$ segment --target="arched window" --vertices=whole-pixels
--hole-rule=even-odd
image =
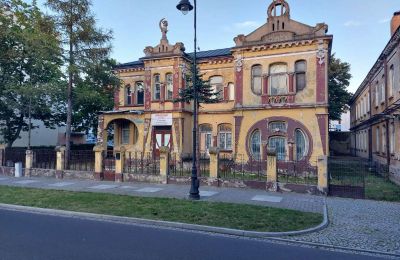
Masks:
[[[223,150],[231,150],[232,148],[232,126],[229,124],[223,124],[219,126],[218,131],[218,147]]]
[[[270,95],[284,95],[288,93],[288,82],[287,65],[285,64],[275,64],[270,66]]]
[[[154,83],[153,90],[153,100],[160,100],[161,97],[160,93],[161,95],[161,87],[160,76],[159,74],[155,74],[153,80],[153,85]]]
[[[228,90],[229,96],[229,100],[235,100],[235,93],[234,82],[233,84],[232,82],[228,84]]]
[[[305,135],[302,130],[298,129],[297,128],[295,132],[296,148],[296,160],[299,161],[303,160],[307,154],[308,152],[308,143]]]
[[[276,152],[277,158],[277,160],[282,161],[286,159],[286,139],[285,137],[275,136],[274,137],[270,137],[269,140],[268,144],[269,148],[274,148]]]
[[[208,152],[209,148],[213,147],[212,146],[212,126],[208,124],[204,124],[199,126],[200,138],[200,150],[203,152]]]
[[[125,101],[126,99],[126,105],[132,105],[132,90],[131,85],[126,85],[125,90],[126,96]]]
[[[142,82],[136,82],[136,87],[135,85],[136,91],[136,101],[137,105],[143,105],[144,103],[144,83]]]
[[[252,155],[254,159],[259,160],[261,157],[261,135],[260,130],[256,130],[251,134],[250,139],[250,147],[251,155]]]
[[[166,99],[168,100],[172,100],[173,98],[173,75],[172,73],[168,73],[167,75],[166,73]]]
[[[219,76],[212,76],[214,77],[210,77],[209,81],[214,93],[218,93],[219,94],[213,97],[214,98],[220,99],[222,97],[223,93],[223,77]]]
[[[307,70],[306,61],[302,60],[301,61],[297,61],[295,64],[295,75],[296,87],[296,91],[300,91],[306,88],[306,72]]]
[[[254,65],[252,68],[252,79],[251,86],[253,93],[257,95],[261,95],[262,93],[262,66],[260,65]]]

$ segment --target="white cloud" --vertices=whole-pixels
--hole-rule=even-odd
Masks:
[[[261,24],[259,22],[255,21],[243,21],[245,22],[235,23],[234,26],[235,28],[240,29],[256,28],[260,26]]]
[[[357,27],[361,25],[362,25],[362,23],[358,21],[351,20],[346,22],[345,21],[344,26],[349,27]]]
[[[392,18],[384,18],[380,20],[377,22],[380,24],[388,23],[391,19]]]

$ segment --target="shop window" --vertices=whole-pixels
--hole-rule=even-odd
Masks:
[[[221,99],[221,98],[223,94],[223,77],[219,76],[212,76],[214,77],[210,77],[210,81],[209,79],[210,85],[214,93],[218,93],[214,96],[212,97],[215,99]]]
[[[302,60],[303,61],[297,61],[295,64],[295,75],[296,87],[296,91],[301,91],[306,88],[306,69],[307,71],[306,61]]]
[[[155,74],[153,80],[154,85],[153,88],[153,100],[160,100],[161,96],[160,93],[161,95],[161,87],[160,76],[159,74]]]
[[[223,150],[231,150],[232,148],[232,126],[229,124],[223,124],[219,126],[218,136],[219,148]]]
[[[302,130],[298,129],[297,128],[295,132],[296,146],[296,160],[299,161],[303,160],[307,154],[308,152],[308,144],[306,136]]]
[[[257,95],[261,95],[262,93],[262,83],[263,79],[262,74],[262,66],[260,65],[254,65],[252,68],[252,77],[251,88],[253,93]]]
[[[270,132],[274,133],[277,132],[281,132],[286,133],[287,131],[287,127],[285,122],[277,121],[276,122],[272,122],[269,124],[269,128]]]
[[[270,95],[284,95],[288,93],[288,82],[287,65],[285,64],[275,64],[270,66]]]
[[[143,105],[144,103],[144,83],[142,82],[136,82],[136,92],[137,96],[136,99],[138,100],[136,100],[138,105]]]
[[[168,73],[167,75],[166,73],[166,99],[168,100],[172,100],[173,98],[173,75],[172,73]]]
[[[286,138],[278,136],[274,137],[270,137],[269,140],[268,144],[269,148],[274,148],[276,152],[277,160],[280,161],[284,161],[286,158]]]

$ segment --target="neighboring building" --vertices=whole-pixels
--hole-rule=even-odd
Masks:
[[[351,129],[353,133],[352,138],[352,147],[354,155],[369,159],[384,165],[390,165],[390,172],[400,175],[400,68],[400,12],[396,12],[391,23],[391,38],[376,62],[359,88],[351,100]]]
[[[221,91],[222,102],[215,104],[202,104],[199,116],[200,148],[204,151],[211,147],[219,147],[224,153],[242,155],[247,159],[267,158],[266,145],[276,148],[279,160],[310,160],[329,154],[328,133],[328,60],[333,37],[327,34],[328,26],[322,22],[314,26],[309,26],[291,19],[289,4],[283,0],[276,0],[268,7],[268,22],[248,35],[239,35],[234,40],[235,46],[229,48],[198,52],[198,63],[203,79],[208,80],[215,89]],[[192,145],[192,103],[174,103],[173,99],[178,97],[179,89],[185,87],[184,75],[189,67],[193,57],[192,53],[185,53],[184,43],[169,44],[167,37],[167,23],[164,18],[160,23],[162,38],[159,45],[145,48],[145,57],[133,62],[119,65],[115,70],[124,82],[124,86],[115,96],[115,110],[100,114],[98,144],[106,145],[108,127],[115,127],[114,148],[117,152],[123,146],[129,151],[144,151],[157,155],[161,146],[169,146],[172,152],[179,154],[190,154]]]

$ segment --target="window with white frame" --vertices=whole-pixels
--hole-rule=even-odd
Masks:
[[[160,76],[159,74],[155,74],[153,78],[153,85],[154,83],[153,90],[153,100],[160,100],[161,96],[161,87]]]
[[[380,86],[380,99],[379,99],[381,103],[384,103],[385,101],[385,92],[386,94],[385,84],[383,81]],[[384,78],[381,80],[384,81]]]
[[[277,121],[269,123],[269,130],[271,133],[280,132],[286,133],[287,131],[287,126],[286,122],[280,121]]]
[[[284,161],[286,158],[286,138],[284,137],[279,136],[269,137],[268,146],[270,148],[274,148],[276,152],[277,160],[280,161]]]
[[[300,91],[306,88],[306,76],[307,66],[306,61],[302,60],[301,61],[297,61],[295,64],[295,75],[296,87],[296,91]]]
[[[135,83],[136,87],[135,86],[136,90],[136,99],[137,105],[143,105],[144,103],[144,83],[141,81]]]
[[[199,126],[200,138],[200,150],[206,152],[210,151],[209,150],[212,146],[212,126],[208,124],[204,124]]]
[[[128,145],[130,142],[130,123],[128,122],[124,122],[121,126],[121,145]]]
[[[395,131],[396,131],[394,123],[391,123],[390,128],[390,153],[393,154],[395,153],[395,149],[396,139]]]
[[[299,161],[304,159],[308,152],[308,142],[306,136],[302,130],[298,129],[297,128],[295,132],[296,146],[296,160]]]
[[[233,101],[234,99],[235,101],[235,92],[234,83],[230,82],[232,83],[228,83],[228,88],[227,86],[229,95],[229,100]]]
[[[262,85],[263,80],[262,73],[262,66],[260,65],[255,65],[252,67],[251,74],[252,72],[251,78],[252,76],[251,86],[252,92],[257,95],[261,95],[262,93]]]
[[[288,82],[287,65],[285,64],[275,64],[270,66],[270,95],[284,95],[288,93]]]
[[[232,126],[229,124],[223,124],[219,126],[218,139],[218,147],[223,150],[231,150],[232,148]]]
[[[173,75],[172,73],[168,73],[167,75],[166,73],[166,89],[165,87],[166,95],[166,100],[172,100],[173,98]]]
[[[388,96],[391,97],[392,97],[393,93],[394,93],[395,77],[394,69],[394,65],[391,65],[389,71],[389,76],[388,80],[389,78],[388,84],[389,82],[388,89]]]
[[[251,155],[252,155],[254,159],[258,160],[261,159],[261,134],[260,130],[257,129],[251,134],[250,139],[250,147]]]
[[[376,140],[376,152],[378,152],[379,154],[380,150],[380,137],[381,139],[380,132],[380,128],[378,128],[380,127],[376,128],[376,135],[375,140],[376,138],[375,142]]]
[[[125,98],[126,102],[126,105],[132,105],[132,90],[131,85],[127,85],[125,88],[125,90],[126,96],[125,94],[126,100]]]
[[[210,86],[211,86],[214,93],[219,93],[212,98],[214,98],[218,99],[222,98],[223,92],[223,77],[219,76],[214,76],[209,78]]]

